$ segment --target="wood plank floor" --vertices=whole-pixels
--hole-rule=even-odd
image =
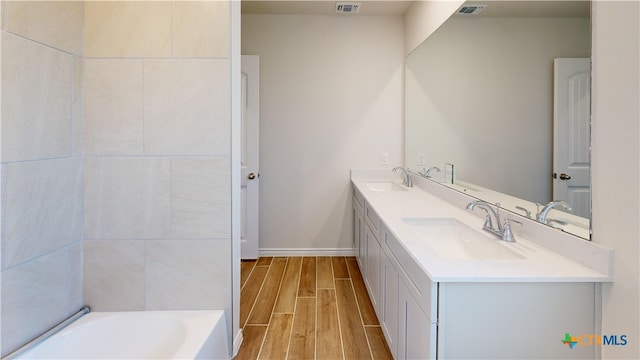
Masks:
[[[240,319],[243,330],[243,342],[236,359],[393,359],[368,296],[355,257],[275,257],[241,262],[241,275]]]

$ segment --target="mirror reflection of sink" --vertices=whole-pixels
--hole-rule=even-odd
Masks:
[[[510,248],[514,244],[507,243],[489,234],[484,234],[481,230],[473,228],[453,218],[402,218],[403,222],[410,226],[417,236],[436,252],[440,257],[448,259],[523,259],[526,257]]]
[[[382,192],[395,191],[408,191],[408,188],[405,187],[399,184],[394,182],[389,181],[387,182],[366,182],[365,185],[368,188],[374,191]]]

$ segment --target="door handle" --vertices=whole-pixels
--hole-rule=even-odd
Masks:
[[[256,174],[252,172],[248,174],[247,177],[250,180],[252,180],[256,178]]]
[[[563,173],[561,173],[559,177],[560,179],[561,180],[566,181],[571,179],[571,176],[567,174]],[[558,177],[557,173],[553,173],[552,176],[553,179],[557,179]]]

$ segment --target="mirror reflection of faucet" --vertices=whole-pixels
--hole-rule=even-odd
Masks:
[[[569,204],[565,201],[561,200],[552,201],[547,204],[540,210],[538,212],[536,216],[537,221],[547,225],[552,220],[548,217],[550,211],[555,208],[568,211],[573,211]],[[541,204],[536,203],[539,210]]]
[[[524,207],[520,206],[516,206],[515,208],[524,212],[525,212],[527,218],[531,219],[532,218],[532,214],[531,211],[530,211]]]
[[[439,167],[435,166],[429,168],[428,169],[424,168],[422,173],[419,172],[418,174],[423,177],[426,178],[432,178],[431,173],[433,171],[437,172],[435,173],[441,172],[441,169]]]

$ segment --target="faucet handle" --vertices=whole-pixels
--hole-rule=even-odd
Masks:
[[[504,222],[502,237],[503,240],[509,242],[515,242],[515,238],[511,229],[511,223],[515,223],[522,226],[522,222],[510,218],[506,218]]]

